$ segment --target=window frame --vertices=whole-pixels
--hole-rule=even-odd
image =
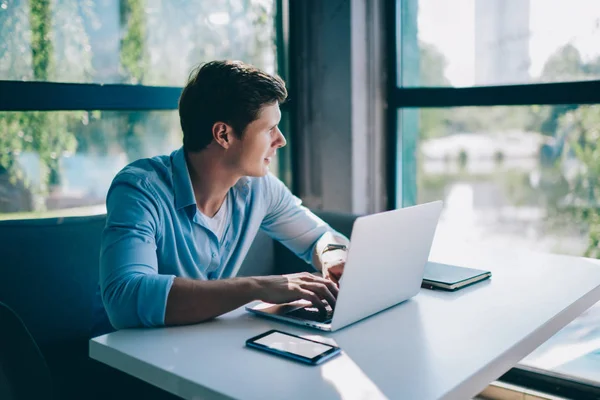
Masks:
[[[416,130],[408,137],[398,122],[404,109],[431,108],[445,108],[463,106],[550,105],[587,104],[600,104],[600,80],[509,85],[461,87],[401,87],[398,78],[402,76],[402,59],[398,63],[399,50],[403,44],[397,42],[403,28],[401,17],[414,0],[396,0],[386,2],[386,45],[388,57],[387,70],[388,83],[387,138],[389,144],[387,153],[388,161],[387,179],[388,193],[387,209],[392,210],[402,206],[414,205],[416,201],[416,176],[412,176],[416,171],[416,161],[414,153],[410,154],[410,144],[416,142]],[[536,369],[523,365],[517,365],[497,380],[515,384],[554,395],[585,399],[590,398],[600,398],[600,387],[591,382],[579,380],[549,371]]]
[[[138,85],[128,84],[77,83],[45,81],[26,81],[4,80],[0,79],[0,112],[57,111],[171,111],[178,109],[178,103],[183,87]],[[289,33],[287,9],[289,0],[274,0],[274,28],[275,38],[274,42],[276,54],[275,60],[278,72],[284,80],[287,78],[288,64]],[[290,149],[280,151],[279,159],[278,174],[288,187],[292,187],[294,173],[292,169],[293,157]],[[289,107],[284,103],[281,107],[284,114],[282,122],[282,129],[289,126]]]
[[[52,82],[20,81],[0,81],[0,111],[85,111],[89,110],[110,111],[150,110],[177,110],[178,100],[182,87],[164,87],[118,84],[87,84]]]

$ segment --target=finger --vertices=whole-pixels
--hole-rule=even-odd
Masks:
[[[305,289],[307,289],[318,295],[321,298],[326,300],[332,308],[335,306],[336,299],[329,289],[326,285],[322,283],[310,282],[306,282],[301,286]],[[333,282],[328,282],[331,284]]]
[[[302,299],[310,301],[314,306],[318,308],[320,312],[325,313],[327,312],[326,308],[322,301],[321,300],[318,295],[317,295],[313,292],[309,290],[301,288],[299,288],[299,293]]]
[[[336,289],[337,287],[338,293],[337,295],[336,293],[336,299],[339,294],[339,278],[334,275],[329,274],[328,278],[331,282],[335,284]]]
[[[327,278],[323,278],[312,275],[308,280],[313,283],[317,283],[325,285],[333,295],[336,299],[337,298],[339,291],[339,289],[337,283],[331,278],[334,278],[331,274]],[[339,279],[335,278],[336,280],[337,281]]]

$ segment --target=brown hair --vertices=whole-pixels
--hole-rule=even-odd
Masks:
[[[180,121],[183,132],[183,144],[186,151],[196,152],[205,148],[212,140],[212,126],[219,121],[224,122],[231,125],[236,135],[241,137],[247,125],[258,118],[258,113],[264,105],[271,104],[275,102],[283,103],[287,97],[287,92],[284,81],[279,77],[270,75],[252,66],[239,61],[212,61],[199,66],[193,70],[179,100],[179,111]]]

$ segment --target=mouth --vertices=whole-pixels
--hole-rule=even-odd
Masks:
[[[264,157],[264,161],[269,164],[271,163],[272,159],[275,156],[273,155],[265,158]]]

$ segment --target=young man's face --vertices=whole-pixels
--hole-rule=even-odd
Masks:
[[[278,103],[263,106],[256,120],[250,123],[246,128],[241,139],[235,139],[232,146],[228,152],[231,157],[231,161],[243,176],[251,176],[258,177],[266,175],[270,164],[276,152],[276,150],[286,145],[286,141],[278,126],[281,118],[281,114]]]

